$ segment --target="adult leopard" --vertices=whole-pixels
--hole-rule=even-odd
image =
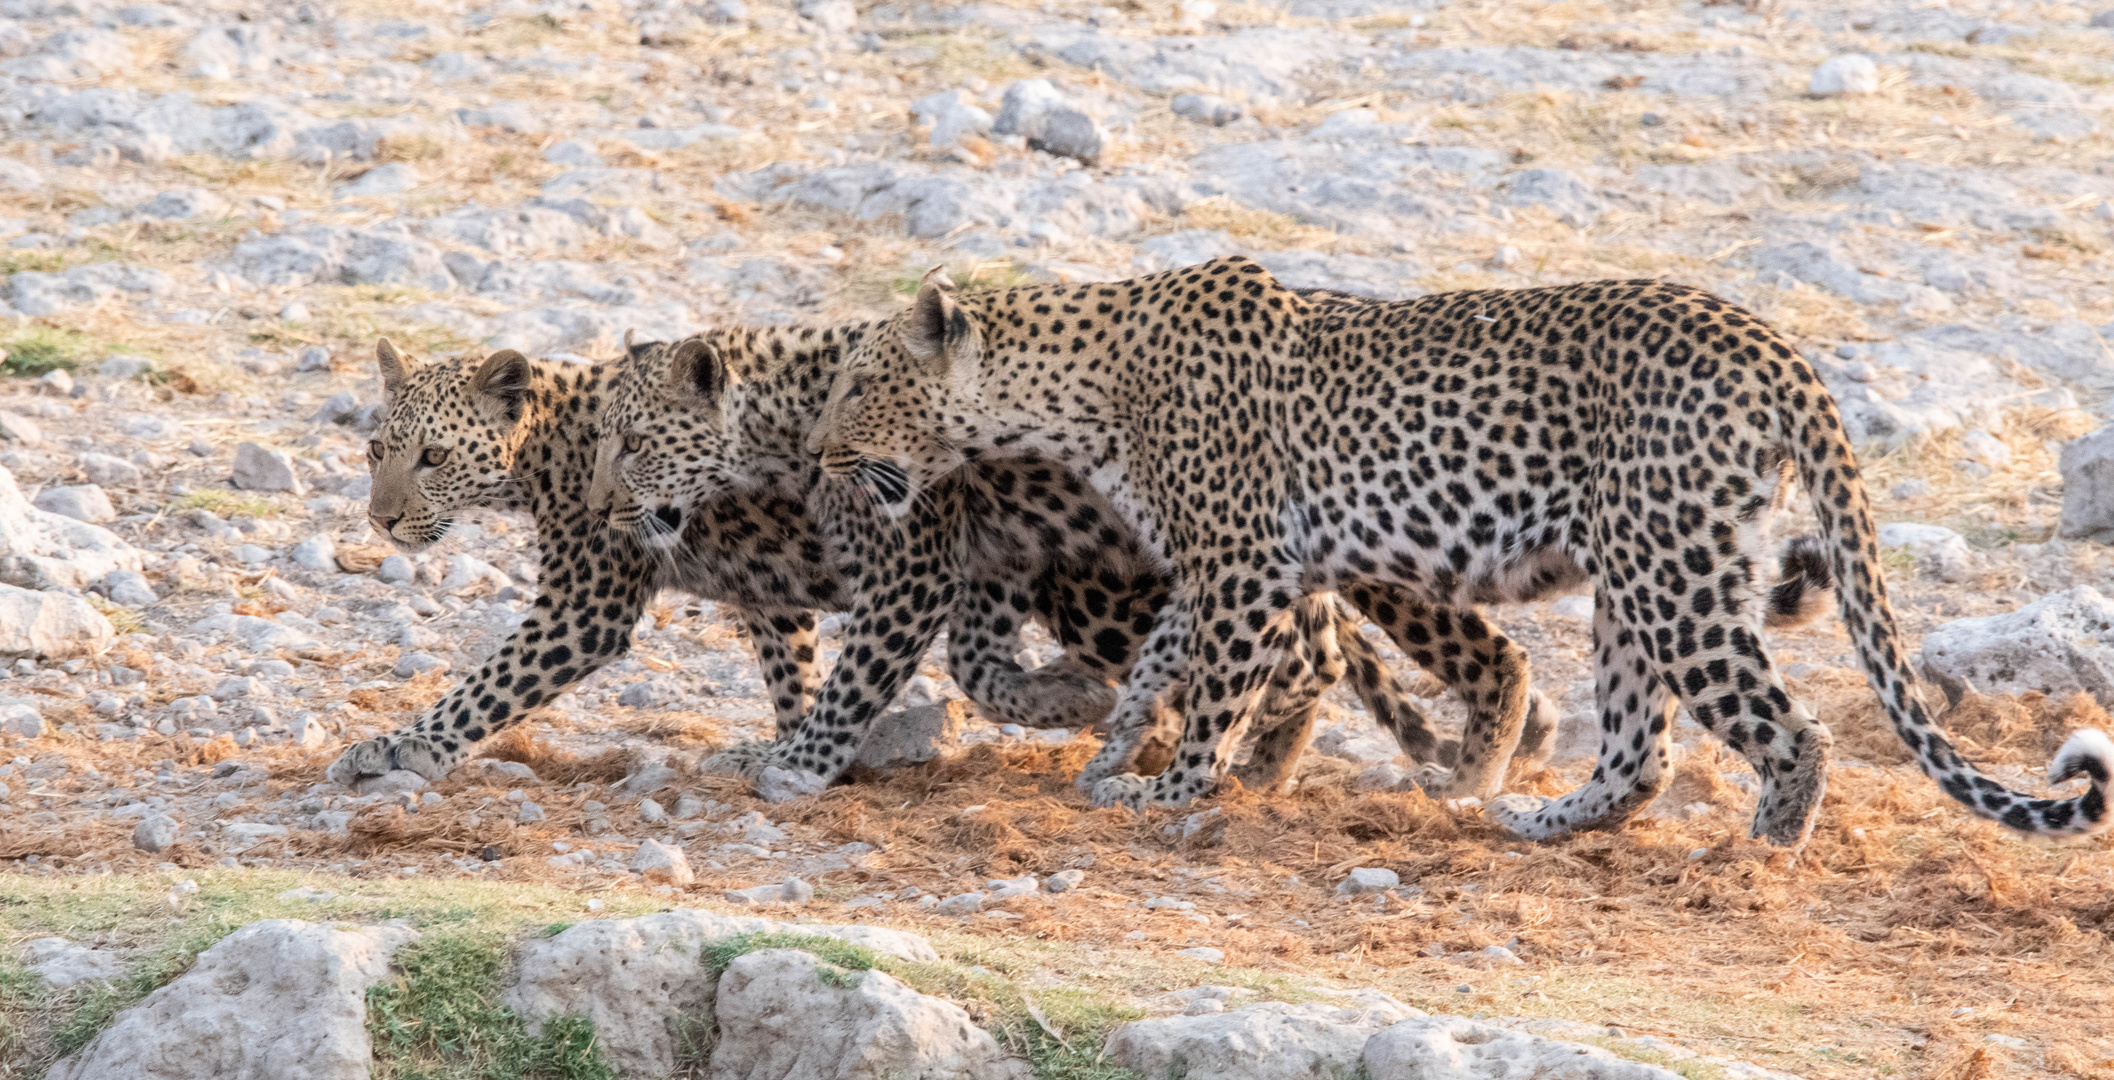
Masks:
[[[902,492],[873,492],[874,477],[851,484],[827,483],[805,445],[839,363],[838,353],[780,351],[767,331],[717,330],[685,341],[638,349],[615,376],[597,417],[602,436],[589,495],[591,510],[650,549],[672,544],[699,506],[747,491],[800,501],[860,546],[889,547],[897,524],[874,506],[901,498]],[[1019,576],[1043,575],[1037,612],[1071,651],[1071,661],[1108,680],[1126,682],[1126,712],[1139,714],[1100,757],[1128,764],[1149,744],[1168,681],[1132,677],[1140,639],[1166,600],[1164,574],[1103,498],[1071,472],[1031,459],[992,456],[924,491],[902,520],[930,522],[960,538],[957,558],[1016,568]],[[1457,745],[1439,743],[1366,641],[1327,597],[1316,597],[1302,605],[1294,644],[1272,675],[1253,752],[1239,775],[1251,789],[1281,787],[1309,739],[1320,694],[1348,669],[1355,689],[1413,759],[1436,766],[1458,758]],[[759,789],[775,798],[815,789],[843,771],[894,689],[879,668],[866,686],[841,694],[826,688],[800,736],[740,748],[712,764],[759,777]],[[1022,678],[1001,650],[979,640],[989,631],[1010,635],[1031,611],[991,590],[970,589],[960,598],[949,646],[952,674],[972,697],[1009,701],[1006,685]],[[1525,695],[1525,654],[1512,649],[1490,660],[1492,682],[1506,680]],[[1535,744],[1554,732],[1554,708],[1537,695]],[[927,597],[940,604],[951,563],[942,557]],[[902,638],[903,656],[921,654],[931,635],[912,632]]]
[[[1181,804],[1218,782],[1295,600],[1317,591],[1391,585],[1442,607],[1531,598],[1588,584],[1595,593],[1594,655],[1604,743],[1592,781],[1559,800],[1508,794],[1488,805],[1495,820],[1522,837],[1549,837],[1631,815],[1666,783],[1674,700],[1751,761],[1762,781],[1753,835],[1794,847],[1809,837],[1826,783],[1827,728],[1785,693],[1763,646],[1765,522],[1794,475],[1812,499],[1841,613],[1872,687],[1924,771],[1975,813],[2021,831],[2054,836],[2103,829],[2113,744],[2100,732],[2078,732],[2054,757],[2049,782],[2084,775],[2089,789],[2073,799],[2036,798],[2005,789],[1962,759],[1924,711],[1886,597],[1869,505],[1832,399],[1792,346],[1749,312],[1697,289],[1650,280],[1443,294],[1390,304],[1297,296],[1250,260],[1234,258],[1118,283],[1011,289],[957,298],[941,272],[928,275],[911,307],[850,350],[813,443],[830,472],[886,474],[908,494],[993,451],[1037,453],[1083,472],[1174,562],[1190,675],[1183,743],[1158,777],[1111,776],[1096,794],[1111,801]]]
[[[531,360],[514,351],[421,364],[383,339],[376,350],[388,411],[369,447],[374,486],[369,508],[374,527],[405,550],[420,550],[444,538],[459,511],[477,506],[528,511],[535,520],[542,557],[539,593],[526,618],[481,668],[402,730],[349,747],[328,774],[343,785],[399,767],[436,780],[483,741],[627,651],[637,619],[658,589],[675,588],[734,607],[755,645],[778,721],[789,731],[806,715],[819,686],[815,610],[865,609],[863,630],[851,634],[837,672],[846,694],[886,681],[866,692],[891,698],[906,656],[911,607],[933,632],[951,614],[969,610],[952,604],[953,588],[927,569],[959,546],[913,520],[887,531],[894,548],[855,550],[838,534],[842,519],[771,487],[703,501],[682,521],[679,543],[649,549],[607,529],[587,509],[595,439],[594,415],[608,386],[611,367]],[[1025,677],[1013,663],[1021,623],[986,620],[979,633],[960,635],[985,651],[955,650],[957,667],[980,672],[978,705],[1023,723],[1084,725],[1106,716],[1116,693],[1082,667],[1062,665]],[[1064,612],[1082,631],[1110,642],[1126,633],[1126,588],[1163,589],[1158,577],[1121,581],[1119,566],[1097,582],[1067,581],[1041,568],[984,560],[969,567],[966,582],[991,608],[1019,612],[1054,608],[1044,592],[1055,585],[1107,603],[1094,614]],[[758,331],[758,346],[793,356],[837,353],[843,339],[831,330]]]

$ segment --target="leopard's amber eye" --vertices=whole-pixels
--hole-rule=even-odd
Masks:
[[[369,457],[373,460],[380,461],[384,455],[384,445],[378,440],[371,440],[367,447]]]
[[[624,438],[622,443],[623,451],[626,455],[636,453],[642,448],[644,440],[643,436],[638,434],[627,434]]]
[[[449,455],[449,450],[445,448],[429,447],[422,454],[420,460],[421,464],[428,467],[436,467],[444,463]]]

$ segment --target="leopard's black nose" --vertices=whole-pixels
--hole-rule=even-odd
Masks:
[[[683,519],[682,511],[678,508],[673,506],[663,506],[654,511],[655,516],[672,530],[680,531]]]

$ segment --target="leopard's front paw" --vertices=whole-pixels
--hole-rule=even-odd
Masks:
[[[1485,806],[1484,816],[1514,836],[1528,840],[1544,840],[1563,834],[1571,830],[1554,820],[1548,810],[1554,800],[1542,796],[1520,793],[1510,793],[1495,797]]]
[[[762,770],[753,785],[758,797],[772,803],[781,803],[819,793],[828,786],[827,778],[798,769],[774,765]]]
[[[700,767],[706,773],[739,777],[752,780],[762,775],[766,769],[782,764],[776,750],[776,744],[769,741],[750,741],[730,747],[707,758]]]
[[[368,783],[393,771],[410,771],[430,782],[445,776],[455,759],[423,736],[394,734],[361,741],[345,750],[326,771],[326,780],[343,787],[358,790]]]
[[[344,750],[326,771],[326,778],[329,782],[348,789],[355,788],[362,779],[383,774],[394,768],[394,739],[387,737],[377,737],[358,742]]]
[[[1144,807],[1150,795],[1152,783],[1150,779],[1134,774],[1121,774],[1103,778],[1092,787],[1091,804],[1097,807],[1120,806],[1135,810]]]
[[[1080,790],[1092,792],[1104,781],[1117,775],[1132,770],[1135,753],[1134,741],[1118,735],[1111,738],[1083,768],[1075,784]]]
[[[1422,792],[1435,798],[1445,798],[1444,792],[1452,781],[1453,770],[1436,764],[1424,764],[1417,767],[1410,775],[1410,781]]]

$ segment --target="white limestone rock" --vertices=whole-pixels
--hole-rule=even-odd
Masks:
[[[2088,585],[2048,596],[2007,614],[1955,620],[1930,631],[1923,640],[1924,666],[1939,683],[1964,682],[1984,693],[2019,694],[2034,690],[2058,698],[2082,691],[2105,701],[2114,700],[2114,601]]]
[[[681,848],[650,840],[640,843],[628,867],[649,882],[686,887],[696,879]]]
[[[1602,1048],[1502,1028],[1462,1017],[1434,1016],[1404,1020],[1373,1036],[1364,1048],[1363,1063],[1371,1080],[1633,1080],[1680,1080],[1679,1074],[1654,1066],[1622,1059]]]
[[[874,769],[896,768],[923,763],[958,751],[967,719],[967,706],[963,701],[949,701],[903,709],[885,717],[883,722],[876,725],[860,748],[858,762]]]
[[[0,581],[30,589],[82,588],[115,570],[141,571],[143,566],[141,553],[105,528],[36,507],[24,496],[10,471],[0,467]]]
[[[411,930],[392,927],[341,929],[295,920],[266,920],[241,928],[206,951],[187,973],[118,1015],[91,1043],[51,1068],[47,1080],[96,1080],[118,1076],[154,1080],[365,1080],[373,1060],[365,1023],[367,989],[388,977],[390,954],[417,935]]]
[[[0,583],[0,656],[58,659],[98,652],[116,637],[112,624],[83,599],[62,593],[33,591]]]
[[[254,442],[247,441],[238,445],[233,467],[233,482],[235,487],[245,490],[274,492],[283,491],[299,494],[304,490],[294,468],[291,456],[283,451],[273,450]]]
[[[2059,530],[2062,536],[2114,543],[2114,426],[2108,426],[2064,446],[2059,457],[2059,467],[2063,480],[2063,502]]]
[[[1880,526],[1878,540],[1881,548],[1904,548],[1917,558],[1918,569],[1949,583],[1961,581],[1971,575],[1975,567],[1974,555],[1961,535],[1946,527],[1907,522],[1895,522]]]
[[[1357,1070],[1367,1040],[1395,1023],[1426,1015],[1375,991],[1353,995],[1347,1004],[1265,1002],[1224,1012],[1141,1020],[1126,1025],[1112,1034],[1106,1048],[1108,1059],[1148,1077],[1177,1075],[1189,1080],[1286,1080],[1290,1078],[1349,1076]]]
[[[68,987],[83,982],[112,979],[122,976],[125,970],[122,962],[115,954],[75,943],[60,937],[45,937],[26,942],[23,947],[31,968],[45,985],[57,988]]]
[[[993,1038],[954,1003],[917,993],[882,971],[845,972],[801,950],[778,949],[753,952],[736,959],[719,981],[715,1006],[720,1036],[711,1061],[711,1080],[893,1080],[902,1076],[927,1080],[1030,1080],[1033,1074],[1026,1062],[1008,1057]]]
[[[117,513],[109,498],[100,486],[89,484],[48,488],[39,494],[34,503],[40,509],[89,524],[102,524],[115,520]]]
[[[1816,97],[1858,96],[1876,93],[1880,87],[1877,68],[1872,59],[1866,56],[1852,54],[1833,57],[1819,65],[1809,78],[1808,93]]]
[[[708,943],[745,934],[782,932],[834,937],[913,962],[936,962],[939,956],[923,938],[898,931],[868,926],[797,925],[759,918],[725,916],[705,911],[679,910],[631,919],[581,922],[550,938],[533,939],[524,945],[514,984],[505,993],[504,1002],[528,1021],[533,1034],[551,1017],[581,1015],[595,1022],[598,1040],[611,1064],[626,1075],[665,1077],[674,1070],[676,1042],[670,1026],[679,1016],[711,1013],[714,988],[698,958]]]

